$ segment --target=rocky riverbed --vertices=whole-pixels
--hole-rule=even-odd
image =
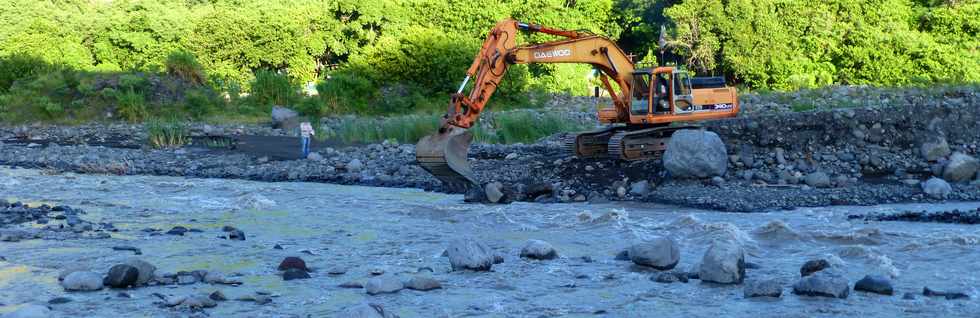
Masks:
[[[934,92],[920,89],[882,91],[871,88],[844,87],[825,91],[819,100],[787,95],[771,101],[748,93],[744,113],[738,118],[703,123],[704,128],[716,134],[724,146],[723,155],[706,167],[718,167],[718,173],[692,178],[666,168],[661,160],[640,162],[570,158],[560,150],[561,134],[529,145],[474,144],[469,155],[475,172],[499,201],[571,202],[644,201],[730,211],[759,211],[807,206],[856,205],[908,202],[930,202],[979,200],[977,146],[980,141],[980,91],[967,87]],[[309,159],[287,160],[259,152],[216,149],[199,145],[167,150],[152,150],[140,145],[145,135],[141,126],[116,124],[72,127],[44,126],[19,126],[0,129],[0,164],[58,171],[128,175],[155,175],[243,179],[263,181],[306,181],[353,185],[418,188],[442,192],[442,185],[414,163],[414,145],[391,143],[348,146],[320,145]],[[215,136],[288,136],[288,131],[258,126],[214,126],[197,124],[189,129],[196,138]],[[790,102],[825,103],[808,112],[789,112],[778,106]],[[553,107],[549,110],[583,114],[580,106]],[[577,106],[587,100],[572,99],[563,103]],[[486,200],[484,193],[474,193],[473,200]],[[832,105],[849,102],[843,106],[868,106],[836,108]],[[695,171],[706,170],[696,165]]]
[[[103,224],[89,230],[100,237],[33,237],[0,242],[0,317],[110,317],[114,316],[191,317],[259,316],[264,317],[449,317],[472,316],[529,317],[645,317],[652,315],[701,317],[754,316],[974,317],[980,310],[980,285],[974,265],[980,262],[976,225],[866,220],[860,216],[916,211],[975,210],[979,203],[913,204],[860,207],[842,206],[745,214],[718,212],[659,204],[630,202],[543,204],[519,202],[508,205],[464,204],[461,197],[410,189],[388,189],[298,182],[278,183],[173,177],[80,174],[0,167],[0,192],[7,203],[3,214],[19,213],[21,207],[39,212],[0,227],[2,231],[52,230],[70,214],[89,224]]]

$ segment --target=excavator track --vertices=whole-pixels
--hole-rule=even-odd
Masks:
[[[591,131],[578,133],[565,136],[563,140],[562,149],[562,153],[579,158],[599,158],[607,156],[608,152],[608,143],[610,138],[618,131],[625,129],[627,128],[623,126],[615,126]]]
[[[661,158],[665,150],[671,135],[678,130],[687,129],[697,129],[697,126],[674,126],[672,127],[659,127],[635,130],[629,130],[617,132],[613,136],[609,138],[608,147],[608,153],[610,158],[631,161],[657,159]]]

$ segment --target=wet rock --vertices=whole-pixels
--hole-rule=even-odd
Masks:
[[[187,231],[188,233],[188,229],[182,226],[175,226],[170,230],[166,232],[166,234],[171,235],[178,235],[183,236]]]
[[[217,302],[209,297],[209,295],[194,295],[184,298],[183,300],[179,305],[185,306],[191,308],[212,308],[217,306]]]
[[[905,292],[902,298],[904,300],[912,300],[916,299],[916,298],[915,294],[909,292]]]
[[[125,261],[124,264],[131,266],[137,269],[138,273],[137,279],[135,283],[136,286],[142,286],[148,284],[154,277],[156,271],[156,267],[149,263],[142,260],[133,258]]]
[[[875,293],[885,295],[893,295],[894,291],[890,280],[886,277],[874,275],[867,275],[854,285],[854,290]]]
[[[74,301],[70,298],[64,297],[57,297],[50,299],[48,302],[48,304],[63,304],[68,303]]]
[[[942,178],[951,182],[956,182],[969,181],[975,176],[977,171],[980,166],[980,162],[974,157],[958,152],[952,154],[950,157],[948,162],[943,169]]]
[[[805,178],[805,183],[809,186],[816,188],[825,188],[830,186],[831,182],[830,177],[826,173],[822,172],[815,172],[808,174]]]
[[[309,270],[306,265],[305,261],[298,257],[291,256],[286,258],[278,265],[278,270],[283,271],[290,269],[296,269],[309,272]]]
[[[505,259],[503,255],[499,254],[494,254],[493,259],[493,264],[499,264],[504,263]]]
[[[324,159],[322,155],[316,152],[310,152],[307,156],[306,160],[307,159],[313,161],[320,161]]]
[[[924,193],[925,193],[930,197],[936,199],[944,199],[952,192],[952,188],[945,180],[933,177],[923,183],[922,188]]]
[[[705,178],[724,175],[727,169],[728,160],[725,146],[719,136],[713,132],[702,130],[681,130],[674,133],[671,137],[663,157],[663,166],[669,171],[672,176],[679,178]]]
[[[342,283],[337,287],[346,288],[363,288],[363,286],[362,282],[358,281],[350,281]]]
[[[502,191],[503,185],[499,182],[492,182],[487,184],[484,188],[485,194],[489,202],[494,203],[499,203],[505,194]]]
[[[52,316],[51,311],[48,307],[40,305],[32,304],[28,304],[20,307],[16,310],[5,314],[0,317],[1,318],[47,318]]]
[[[426,291],[443,288],[440,282],[429,275],[415,275],[405,283],[405,287],[409,289],[421,291]]]
[[[345,274],[347,271],[347,269],[343,267],[333,267],[329,269],[328,268],[327,274],[330,275],[336,276]]]
[[[236,285],[240,285],[242,282],[226,278],[221,272],[215,271],[208,271],[203,277],[202,281],[209,284],[215,284]]]
[[[793,287],[793,293],[799,295],[826,297],[847,298],[850,289],[848,280],[841,275],[832,271],[823,270],[802,278]]]
[[[621,261],[631,261],[631,259],[629,255],[629,249],[621,251],[614,256],[614,260]]]
[[[689,282],[689,279],[687,273],[677,272],[662,272],[652,276],[651,278],[654,282],[670,284],[669,283],[681,282],[685,283]]]
[[[139,276],[139,272],[137,268],[126,264],[119,264],[111,267],[105,279],[104,284],[114,288],[126,288],[135,285]]]
[[[363,303],[346,309],[340,317],[347,318],[398,318],[399,316],[393,313],[386,311],[382,305],[370,303]]]
[[[69,291],[92,291],[101,290],[103,287],[103,278],[99,275],[92,272],[84,271],[76,271],[67,275],[61,283],[62,287]]]
[[[494,263],[494,254],[490,248],[483,243],[471,238],[465,238],[452,241],[447,249],[447,253],[453,271],[464,270],[485,271],[489,271]]]
[[[944,137],[936,135],[923,142],[920,147],[920,152],[924,159],[928,161],[936,161],[949,155],[951,151],[949,145]]]
[[[699,268],[699,276],[702,281],[723,284],[738,284],[742,283],[745,277],[745,265],[743,248],[739,245],[731,242],[714,242],[705,253]]]
[[[950,300],[959,299],[969,299],[969,295],[962,292],[951,292],[934,290],[924,286],[923,291],[923,295],[929,297],[943,297]]]
[[[230,240],[239,240],[244,241],[246,238],[245,233],[240,230],[236,229],[227,233],[227,238]]]
[[[556,258],[558,254],[554,247],[549,243],[544,241],[531,239],[526,242],[520,253],[520,257],[542,260],[550,260]]]
[[[745,298],[760,297],[781,297],[783,287],[779,282],[773,279],[767,279],[763,280],[755,280],[746,282],[743,292]]]
[[[394,293],[399,291],[405,287],[401,280],[391,275],[382,275],[369,279],[364,287],[366,292],[371,295],[374,295],[386,293]]]
[[[289,268],[282,274],[283,280],[290,281],[288,280],[303,279],[307,279],[311,277],[306,271],[294,268]]]
[[[679,261],[680,255],[679,247],[675,241],[669,238],[661,237],[649,242],[637,243],[630,247],[628,255],[633,263],[639,265],[652,267],[659,270],[669,270],[674,268]]]
[[[208,298],[215,301],[224,301],[228,300],[226,296],[219,290],[217,290],[209,294]]]
[[[140,249],[135,247],[129,246],[113,246],[112,249],[118,251],[130,251],[134,253],[136,255],[142,255],[142,253]]]
[[[810,260],[804,263],[801,267],[800,272],[801,276],[808,276],[814,273],[825,269],[831,266],[827,260],[823,259],[818,259],[814,260]]]

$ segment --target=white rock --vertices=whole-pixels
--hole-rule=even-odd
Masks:
[[[84,271],[77,271],[67,275],[61,283],[62,287],[69,291],[92,291],[101,290],[103,287],[103,277],[100,275],[92,272]]]

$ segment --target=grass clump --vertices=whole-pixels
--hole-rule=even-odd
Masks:
[[[146,122],[145,127],[147,133],[149,146],[156,149],[174,148],[178,148],[189,143],[190,139],[188,129],[182,122],[175,118],[167,120],[154,119]]]
[[[138,122],[146,118],[148,114],[144,95],[140,92],[132,88],[129,88],[120,92],[116,92],[115,96],[117,100],[117,110],[120,116],[124,119],[131,122]]]
[[[275,105],[286,106],[291,105],[291,102],[297,100],[296,92],[287,75],[267,70],[260,70],[255,73],[255,78],[251,85],[251,93],[250,97],[255,104],[264,108]]]
[[[181,51],[177,51],[168,55],[165,62],[165,66],[167,74],[180,78],[190,83],[197,85],[204,85],[207,81],[207,77],[203,68],[192,53]]]

